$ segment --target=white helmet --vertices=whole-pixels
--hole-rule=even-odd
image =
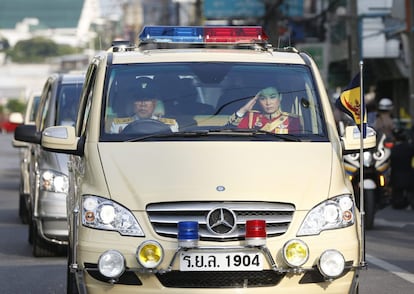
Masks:
[[[378,105],[378,110],[389,111],[391,111],[393,108],[393,103],[391,99],[387,98],[381,98]]]

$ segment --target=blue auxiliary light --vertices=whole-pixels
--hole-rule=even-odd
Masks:
[[[192,247],[196,247],[199,239],[199,231],[198,233],[199,226],[198,222],[192,221],[182,221],[178,223],[178,238],[179,246],[188,248]]]
[[[146,26],[138,37],[141,42],[148,42],[163,43],[167,42],[178,43],[203,43],[203,27],[189,27],[181,26],[183,27],[165,26]]]

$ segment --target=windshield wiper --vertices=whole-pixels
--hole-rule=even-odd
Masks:
[[[262,130],[252,129],[226,128],[217,128],[215,129],[185,130],[184,131],[163,133],[155,133],[142,135],[126,140],[129,142],[135,142],[153,138],[162,138],[185,137],[202,137],[214,135],[227,136],[236,136],[251,137],[260,138],[264,136],[268,136],[270,138],[276,138],[283,141],[299,142],[301,139],[295,135],[289,134],[278,134]]]
[[[280,134],[267,131],[258,129],[247,129],[234,128],[230,129],[226,129],[221,131],[236,133],[240,133],[243,134],[257,137],[264,136],[268,136],[272,138],[277,138],[284,141],[300,142],[301,140],[297,135],[287,134]]]
[[[147,139],[156,138],[161,138],[182,137],[197,137],[206,136],[209,134],[209,130],[198,130],[196,131],[182,131],[176,132],[160,133],[156,133],[139,135],[133,138],[126,140],[128,142],[135,142],[142,141]]]

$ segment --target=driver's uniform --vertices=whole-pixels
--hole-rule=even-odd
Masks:
[[[110,132],[113,133],[120,133],[128,124],[132,122],[141,119],[136,115],[135,115],[131,117],[122,117],[114,118],[111,124]],[[149,119],[157,120],[169,126],[172,132],[178,132],[178,124],[176,120],[171,118],[167,118],[159,117],[154,115]]]

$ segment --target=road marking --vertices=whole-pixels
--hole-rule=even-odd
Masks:
[[[376,218],[375,221],[375,225],[377,225],[389,227],[404,228],[405,226],[412,225],[414,226],[414,222],[403,222],[393,221],[389,221],[385,219],[380,218]]]
[[[413,284],[414,284],[414,274],[411,273],[399,267],[377,258],[373,256],[367,254],[366,257],[369,265],[369,263],[371,263],[390,272],[391,273]]]
[[[45,259],[36,257],[28,257],[11,254],[0,254],[0,268],[14,267],[29,266],[46,266],[67,265],[67,259],[64,257],[53,257]]]

